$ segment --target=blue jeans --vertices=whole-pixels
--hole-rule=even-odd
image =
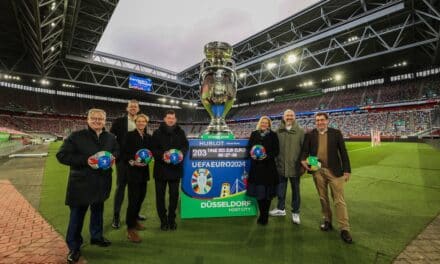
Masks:
[[[74,251],[79,251],[83,241],[81,234],[84,220],[89,205],[84,206],[70,206],[70,216],[68,228],[66,236],[66,240],[69,250]],[[103,202],[90,205],[90,212],[91,210],[89,230],[91,239],[95,239],[99,240],[103,238],[103,212],[104,206]]]
[[[292,213],[299,213],[300,211],[300,178],[299,176],[295,177],[291,177],[287,178],[281,175],[279,177],[279,183],[277,187],[277,193],[278,201],[277,208],[281,210],[285,210],[285,202],[287,187],[287,183],[288,179],[290,180],[290,184],[292,193],[292,201],[291,205],[292,209]]]

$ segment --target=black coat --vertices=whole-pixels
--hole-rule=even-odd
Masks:
[[[128,165],[128,169],[127,176],[127,180],[131,182],[144,182],[150,180],[149,169],[149,165],[144,167],[132,166],[129,163],[129,161],[134,159],[136,153],[139,149],[146,148],[152,151],[152,137],[144,131],[143,138],[136,129],[135,131],[128,132],[125,137],[124,148],[123,152],[121,154],[121,160]]]
[[[121,149],[122,150],[124,146],[125,138],[125,137],[128,132],[128,117],[126,114],[125,116],[118,118],[114,120],[110,129],[110,132],[114,134],[116,137],[116,139]]]
[[[263,160],[255,160],[251,159],[251,163],[248,181],[249,183],[253,183],[257,185],[275,185],[279,182],[277,169],[275,162],[275,158],[279,153],[279,142],[277,134],[275,132],[271,131],[263,137],[261,136],[260,131],[253,131],[249,139],[248,146],[249,151],[253,146],[258,144],[263,145],[266,150],[267,157]]]
[[[165,151],[172,149],[179,149],[185,157],[189,144],[184,131],[177,125],[169,132],[165,123],[161,123],[158,129],[155,130],[152,137],[153,143],[153,153],[155,158],[154,169],[154,178],[157,180],[176,180],[181,178],[183,173],[183,162],[176,165],[168,164],[163,161],[163,155]]]
[[[343,172],[351,173],[350,163],[349,159],[343,138],[342,134],[338,129],[328,128],[327,132],[328,136],[327,140],[328,144],[327,149],[328,169],[337,177],[343,176]],[[301,156],[301,160],[306,160],[308,156],[317,156],[318,148],[318,133],[319,133],[317,129],[313,129],[313,130],[306,134],[304,142]]]
[[[100,134],[99,139],[94,130],[89,128],[83,130],[75,131],[66,139],[56,155],[59,162],[70,167],[65,204],[73,206],[81,206],[104,201],[109,197],[111,189],[112,179],[112,169],[104,170],[99,169],[95,170],[90,167],[87,162],[89,157],[100,151],[109,151],[117,158],[119,154],[119,147],[114,135],[108,132],[104,131]]]

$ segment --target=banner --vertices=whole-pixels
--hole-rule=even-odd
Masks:
[[[250,165],[249,155],[246,149],[248,140],[189,140],[189,151],[184,160],[184,173],[182,181],[181,206],[181,218],[190,218],[224,217],[241,216],[252,216],[256,215],[256,203],[254,199],[246,195],[246,190],[248,174]]]

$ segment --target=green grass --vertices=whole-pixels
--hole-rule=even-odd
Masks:
[[[268,226],[264,227],[258,226],[254,217],[178,220],[178,230],[174,232],[166,232],[160,231],[154,203],[154,181],[149,182],[147,195],[142,212],[147,215],[146,230],[140,233],[144,241],[139,244],[129,243],[126,238],[125,227],[114,231],[110,226],[112,217],[113,196],[105,203],[104,224],[105,236],[113,242],[112,246],[104,249],[84,244],[83,254],[90,263],[250,263],[254,264],[283,263],[390,263],[404,248],[440,211],[440,156],[438,151],[425,144],[407,143],[386,143],[376,148],[370,148],[368,143],[348,143],[352,165],[352,177],[345,189],[346,200],[355,244],[347,245],[342,242],[337,231],[326,233],[319,231],[320,207],[315,188],[310,176],[306,175],[301,180],[301,195],[302,201],[300,226],[293,225],[289,217],[271,218]],[[65,192],[68,168],[59,164],[54,156],[59,146],[57,143],[51,145],[46,165],[39,212],[64,236],[68,220],[68,207],[64,205]],[[89,242],[87,221],[83,230],[84,241]],[[290,189],[286,200],[290,202]],[[122,208],[126,208],[126,198]]]

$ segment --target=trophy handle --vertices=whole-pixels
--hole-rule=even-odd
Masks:
[[[211,104],[209,100],[210,96],[209,87],[210,82],[214,81],[212,76],[208,76],[204,79],[204,83],[202,84],[200,92],[201,96],[201,102],[204,107],[207,111],[210,116],[211,120],[212,119],[214,118],[214,114],[211,108]]]
[[[225,120],[226,115],[232,107],[234,103],[234,100],[229,100],[229,101],[225,103],[225,107],[224,111],[222,115],[222,119],[223,117]]]

